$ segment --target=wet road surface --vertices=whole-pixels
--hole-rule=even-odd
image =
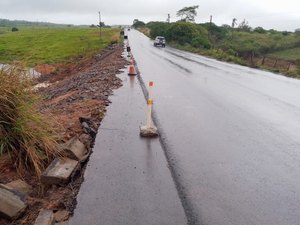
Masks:
[[[128,33],[130,45],[142,78],[144,82],[154,81],[154,107],[155,119],[162,135],[161,141],[170,164],[170,168],[183,205],[190,224],[223,225],[300,225],[300,80],[293,79],[263,71],[217,61],[170,48],[155,48],[152,41],[137,31],[132,30]]]
[[[185,214],[174,183],[163,151],[160,144],[159,139],[144,139],[139,136],[139,125],[145,125],[146,115],[146,102],[141,88],[136,77],[128,77],[125,73],[119,76],[123,81],[123,86],[114,92],[114,95],[109,99],[113,102],[108,108],[107,114],[102,122],[98,132],[94,148],[86,169],[84,180],[77,198],[78,203],[73,216],[70,221],[69,225],[182,225],[187,224]]]

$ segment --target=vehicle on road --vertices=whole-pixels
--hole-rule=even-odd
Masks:
[[[166,42],[165,38],[161,36],[157,36],[154,41],[154,46],[157,47],[158,46],[165,47],[166,43]]]

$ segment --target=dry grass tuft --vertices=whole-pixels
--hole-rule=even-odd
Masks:
[[[58,152],[54,129],[50,119],[39,113],[35,105],[39,99],[32,90],[31,82],[31,78],[18,67],[14,67],[6,70],[0,70],[0,156],[8,155],[10,160],[10,161],[20,174],[24,174],[27,171],[32,171],[39,177],[50,160],[57,156]]]

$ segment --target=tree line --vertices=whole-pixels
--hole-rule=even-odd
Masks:
[[[169,22],[168,18],[166,22],[154,22],[154,21],[146,23],[137,19],[133,20],[133,27],[138,28],[146,28],[150,30],[150,37],[154,38],[157,36],[164,36],[168,42],[175,43],[181,45],[189,45],[194,48],[207,49],[218,49],[230,55],[244,57],[263,55],[275,51],[291,48],[300,47],[300,30],[298,29],[294,32],[270,30],[266,30],[262,27],[252,28],[245,19],[238,24],[236,18],[233,18],[231,26],[226,24],[219,26],[211,21],[207,23],[200,23],[198,24],[194,22],[197,15],[198,4],[195,6],[185,7],[177,11],[177,16],[179,20],[175,22]]]

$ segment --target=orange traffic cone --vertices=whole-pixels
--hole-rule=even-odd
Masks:
[[[128,75],[132,76],[137,75],[135,69],[134,65],[133,64],[133,60],[131,60],[131,65],[130,63],[129,71]]]

